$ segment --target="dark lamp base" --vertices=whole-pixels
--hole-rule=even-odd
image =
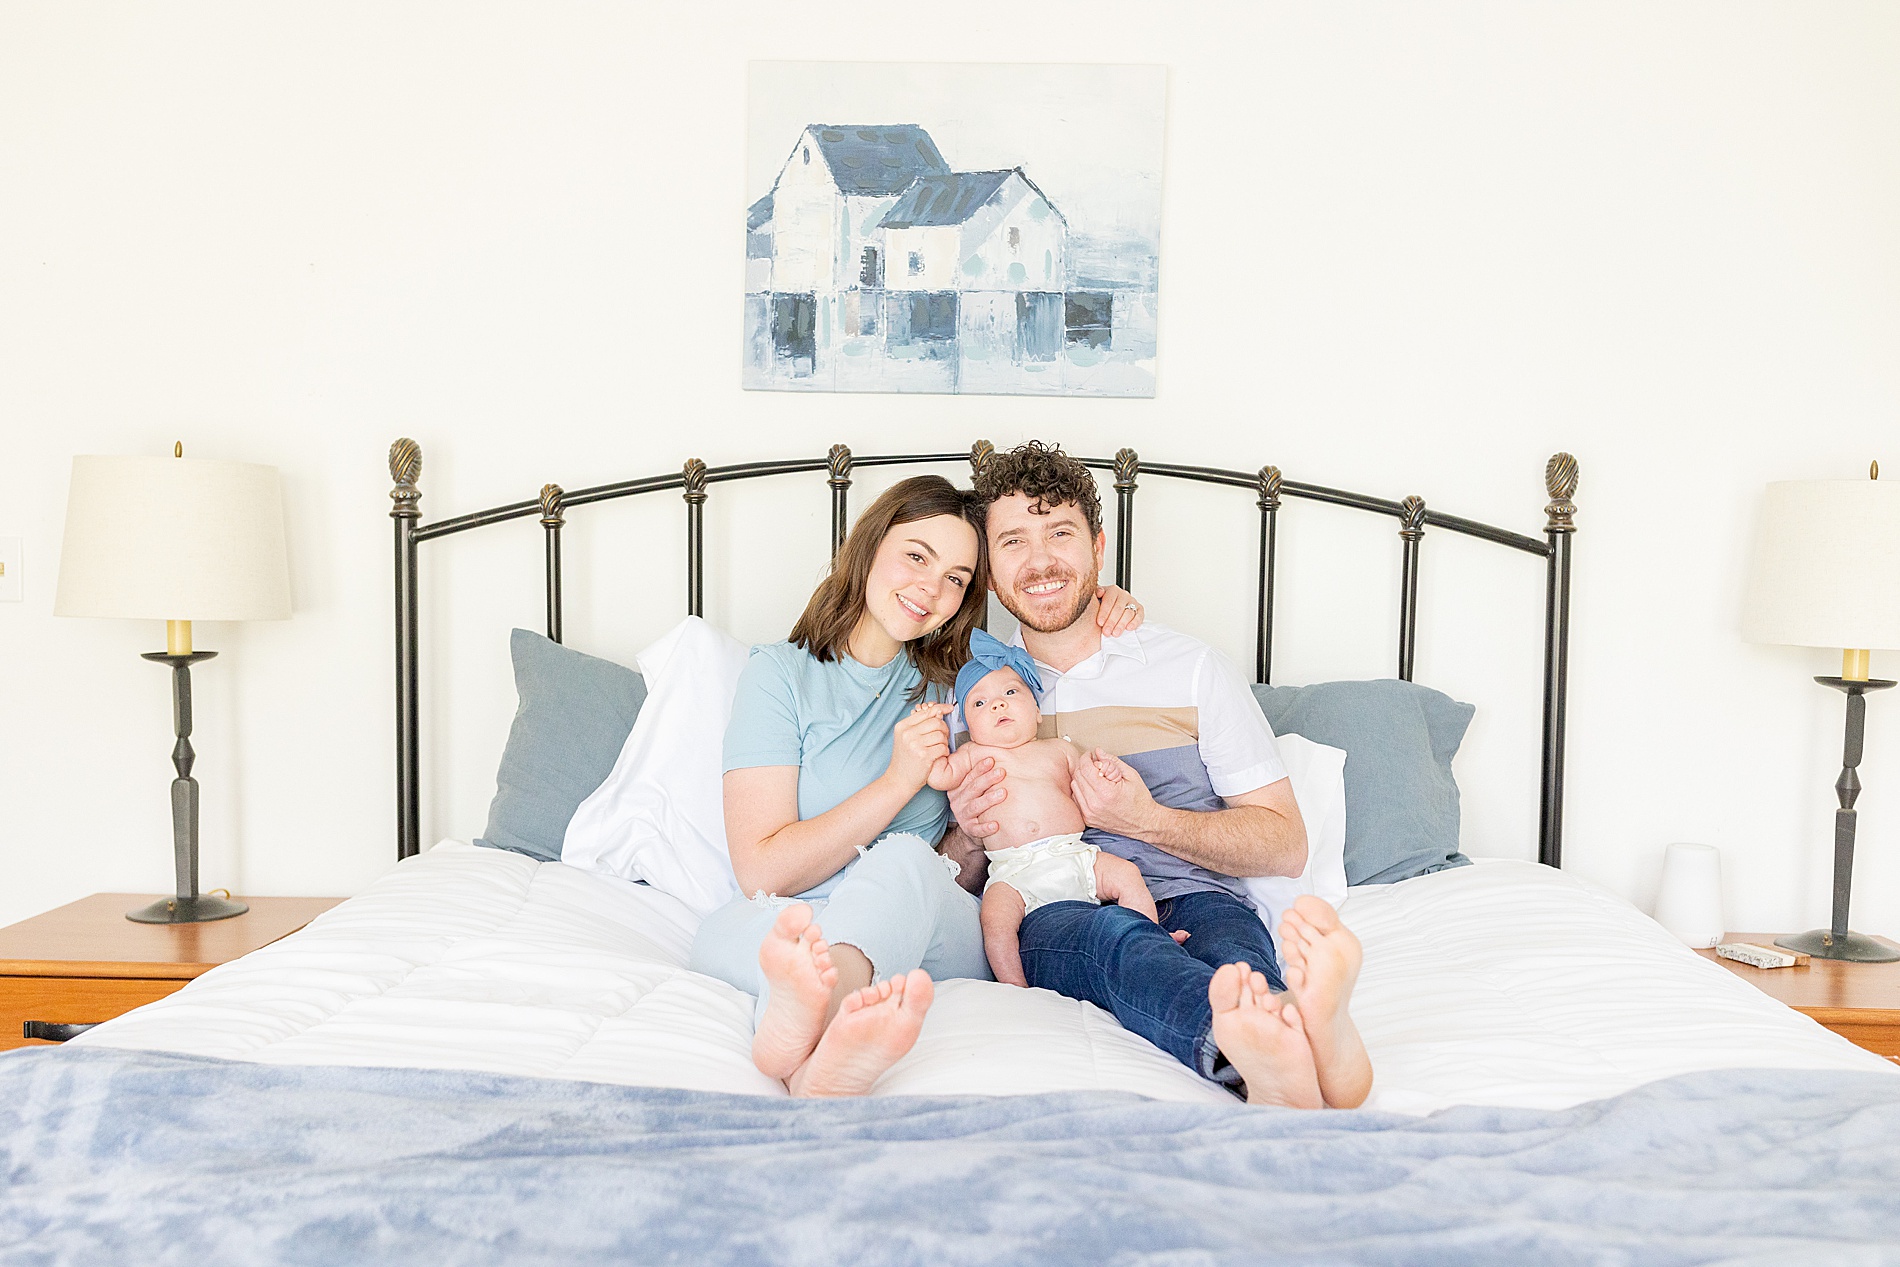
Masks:
[[[126,918],[131,921],[152,924],[181,924],[221,920],[243,914],[249,909],[245,903],[227,900],[209,894],[186,898],[165,898],[127,913]]]
[[[1777,937],[1775,945],[1788,949],[1804,952],[1816,958],[1842,961],[1874,963],[1900,961],[1900,952],[1875,938],[1850,931],[1842,937],[1835,937],[1829,929]]]

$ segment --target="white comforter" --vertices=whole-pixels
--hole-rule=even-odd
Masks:
[[[685,967],[696,920],[682,904],[654,890],[459,842],[443,842],[287,939],[210,972],[177,994],[94,1029],[72,1041],[277,1063],[465,1068],[536,1076],[774,1095],[786,1092],[750,1065],[751,998]],[[1560,1108],[1686,1071],[1749,1066],[1896,1070],[1686,949],[1627,903],[1581,880],[1529,863],[1491,862],[1354,892],[1341,910],[1367,949],[1354,1009],[1377,1071],[1372,1106],[1417,1114],[1460,1103]],[[878,1083],[876,1095],[1122,1090],[1162,1099],[1219,1101],[1227,1097],[1092,1006],[1046,992],[973,981],[944,981],[917,1047]]]

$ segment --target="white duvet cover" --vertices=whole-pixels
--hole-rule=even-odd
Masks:
[[[697,919],[684,906],[655,890],[504,852],[444,841],[286,939],[212,971],[178,993],[99,1027],[72,1041],[276,1063],[462,1068],[523,1075],[772,1095],[786,1092],[750,1064],[751,998],[684,967]],[[1581,880],[1530,863],[1491,862],[1352,892],[1341,911],[1367,949],[1353,1010],[1377,1070],[1372,1107],[1419,1114],[1459,1103],[1561,1108],[1690,1070],[1748,1066],[1896,1070],[1691,952],[1627,903]],[[916,1048],[878,1083],[875,1094],[984,1094],[1106,1089],[1172,1100],[1222,1101],[1229,1098],[1086,1002],[986,982],[944,981]]]

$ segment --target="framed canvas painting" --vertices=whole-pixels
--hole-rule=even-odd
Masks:
[[[1127,65],[754,62],[749,75],[743,385],[751,389],[1146,397],[1154,395],[1157,340],[1160,199],[1166,87],[1164,67]]]

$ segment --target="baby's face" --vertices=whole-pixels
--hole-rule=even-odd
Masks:
[[[965,721],[969,729],[971,741],[982,745],[1005,748],[1018,746],[1036,739],[1040,715],[1034,694],[1013,669],[1003,668],[993,671],[978,681],[962,703]]]

